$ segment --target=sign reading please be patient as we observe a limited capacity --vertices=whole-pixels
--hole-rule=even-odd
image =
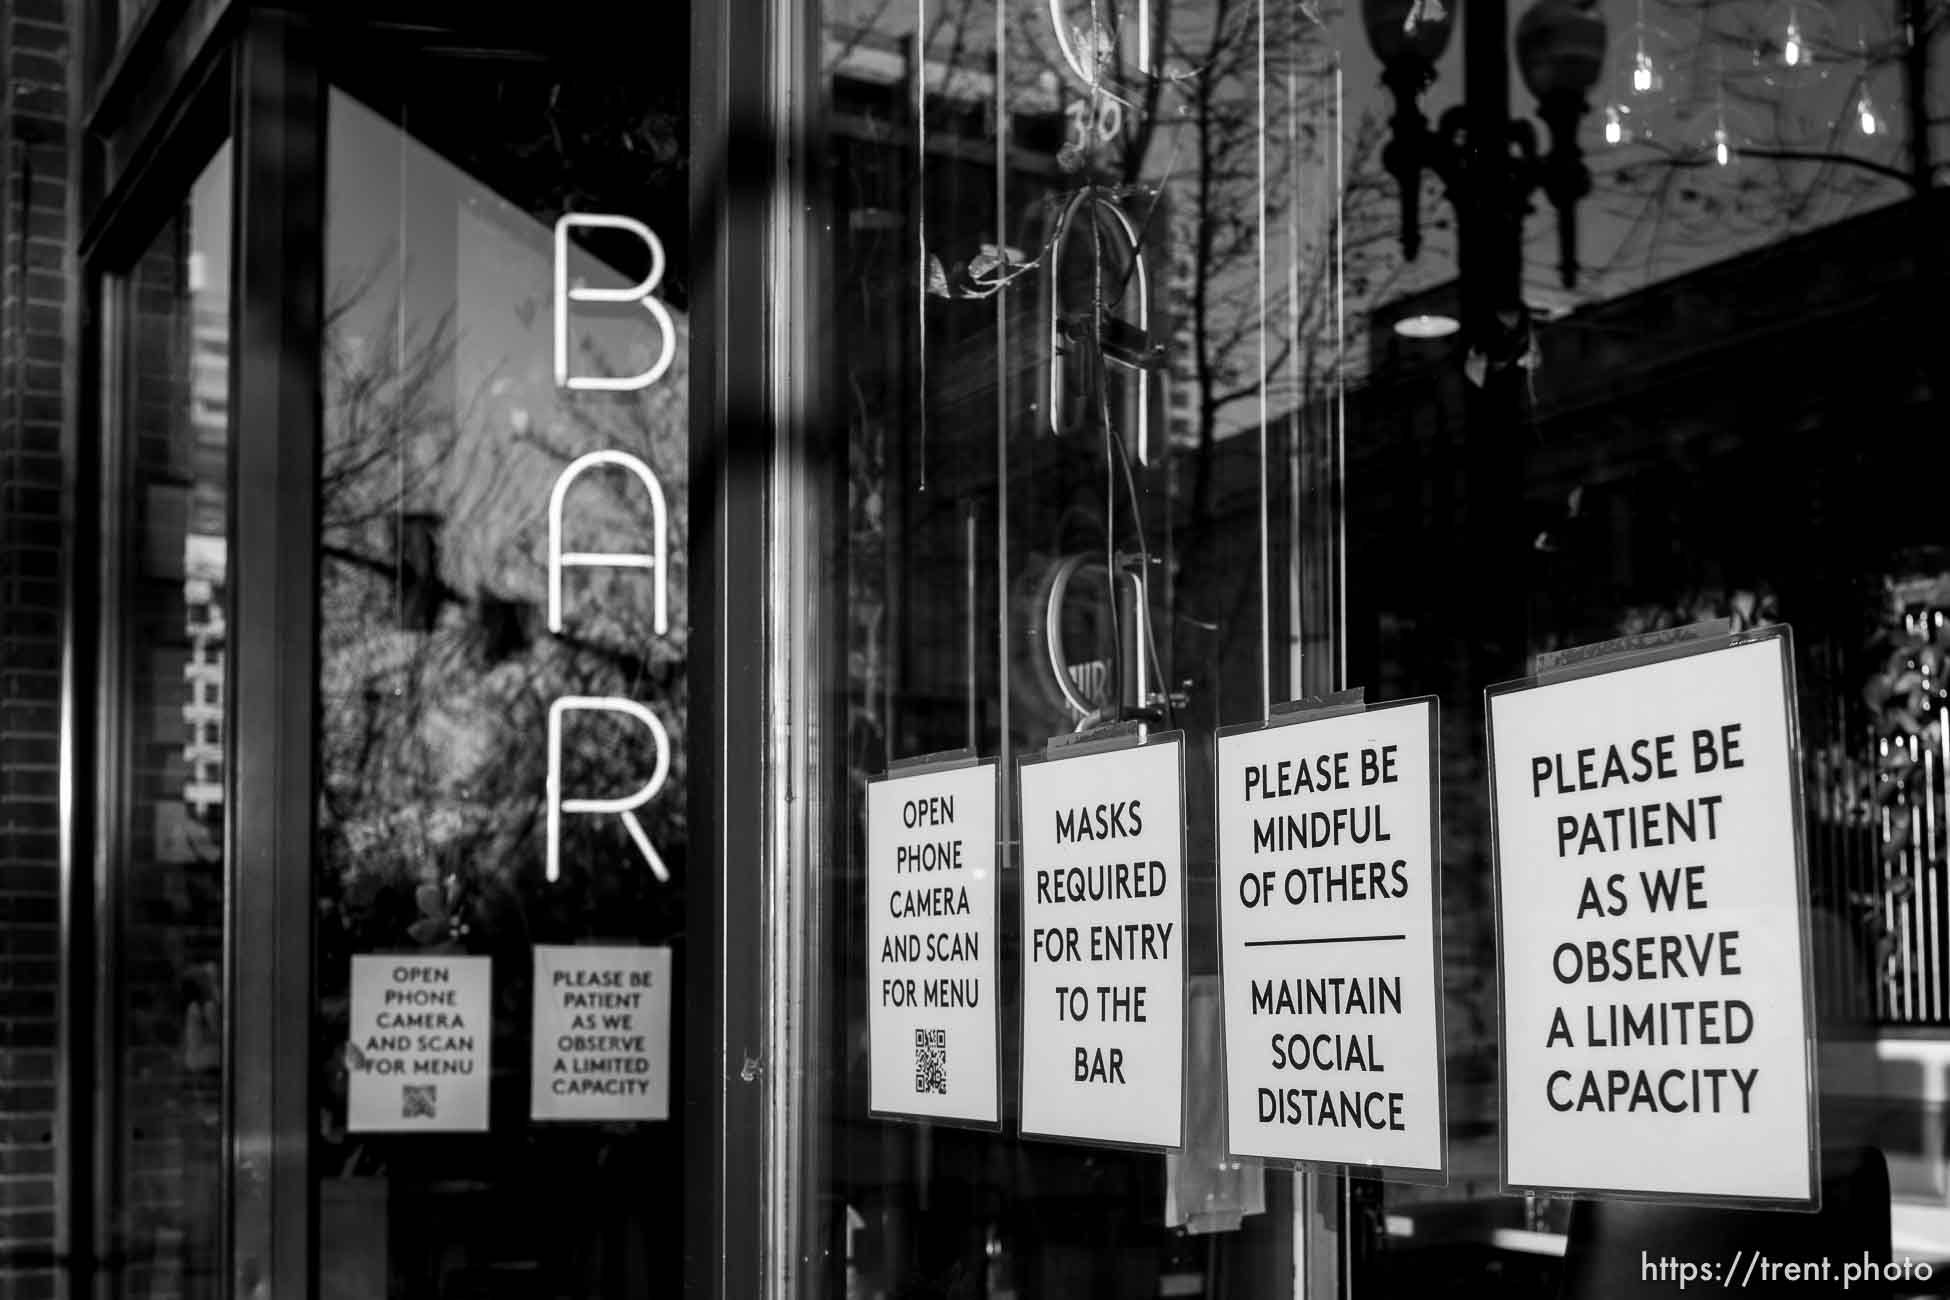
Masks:
[[[1815,1195],[1810,1028],[1788,637],[1783,630],[1597,671],[1493,690],[1490,697],[1498,881],[1506,1180],[1508,1187],[1624,1192],[1646,1196],[1808,1203]]]

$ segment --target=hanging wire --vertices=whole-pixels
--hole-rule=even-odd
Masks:
[[[1265,0],[1257,0],[1257,101],[1256,136],[1257,170],[1256,253],[1257,259],[1259,414],[1258,452],[1259,466],[1260,687],[1263,717],[1271,714],[1271,673],[1270,524],[1268,500],[1269,425],[1269,383],[1267,341],[1268,317],[1267,277],[1268,263],[1266,225],[1267,207],[1267,76]]]
[[[394,135],[396,146],[396,240],[399,272],[394,314],[394,403],[402,402],[405,385],[408,269],[407,176],[408,107],[401,103],[399,128]],[[395,493],[393,503],[394,627],[401,630],[406,626],[405,521],[407,486],[405,420],[397,418],[390,421],[395,435]]]
[[[1336,535],[1335,556],[1337,571],[1333,604],[1336,636],[1336,674],[1341,690],[1348,687],[1346,592],[1347,575],[1346,504],[1346,394],[1347,380],[1345,310],[1345,257],[1346,194],[1344,152],[1344,70],[1337,56],[1334,76],[1335,104],[1333,128],[1335,168],[1335,186],[1334,261],[1336,368],[1335,383],[1335,448],[1332,478]]]
[[[995,295],[996,467],[996,498],[997,652],[998,678],[1005,676],[1010,657],[1008,442],[1009,408],[1008,337],[1008,298],[998,289]],[[996,118],[995,167],[995,229],[999,255],[1006,261],[1008,255],[1007,202],[1006,179],[1011,122],[1005,96],[1008,74],[1005,18],[1006,0],[994,0],[995,47],[994,60]],[[1012,761],[1012,725],[1010,691],[998,690],[998,743],[1001,765],[1007,771]],[[999,782],[1000,825],[1012,826],[1012,781]],[[1004,833],[1000,865],[1009,868],[1009,834]]]
[[[1301,528],[1301,455],[1305,394],[1302,335],[1303,318],[1301,304],[1302,244],[1300,202],[1301,153],[1299,120],[1300,114],[1301,58],[1299,26],[1289,23],[1286,82],[1287,163],[1290,191],[1287,203],[1289,269],[1287,274],[1289,350],[1292,413],[1289,420],[1287,537],[1288,545],[1286,593],[1289,607],[1288,697],[1305,696],[1305,619],[1301,559],[1303,551]]]
[[[916,0],[915,58],[914,65],[916,129],[916,214],[918,269],[916,292],[917,381],[918,387],[918,492],[927,491],[928,379],[927,309],[932,280],[927,233],[926,184],[927,149],[926,138],[927,65],[926,0]]]

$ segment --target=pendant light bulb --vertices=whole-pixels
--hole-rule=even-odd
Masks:
[[[1654,93],[1661,88],[1662,79],[1650,55],[1641,47],[1635,53],[1632,74],[1632,85],[1634,93],[1642,95]]]
[[[1875,136],[1881,133],[1882,125],[1866,88],[1861,94],[1856,105],[1857,121],[1859,129],[1864,136]]]
[[[1803,34],[1796,14],[1790,10],[1782,53],[1783,62],[1790,68],[1798,68],[1808,62],[1808,52]]]

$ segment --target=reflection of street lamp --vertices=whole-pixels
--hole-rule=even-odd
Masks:
[[[1587,109],[1586,93],[1598,80],[1604,60],[1605,26],[1595,0],[1536,0],[1518,22],[1515,43],[1518,66],[1550,134],[1549,154],[1542,153],[1534,125],[1508,116],[1508,57],[1502,45],[1507,21],[1504,0],[1470,0],[1465,52],[1465,105],[1444,111],[1432,131],[1418,102],[1449,39],[1453,16],[1442,0],[1363,0],[1364,25],[1397,105],[1383,162],[1401,186],[1403,248],[1411,260],[1419,251],[1419,188],[1424,170],[1439,176],[1461,217],[1459,257],[1467,300],[1477,239],[1498,247],[1481,261],[1499,278],[1520,275],[1520,263],[1505,265],[1510,248],[1520,251],[1523,219],[1530,193],[1542,190],[1558,213],[1561,278],[1568,289],[1577,279],[1575,206],[1589,191],[1590,179],[1576,135]],[[1519,288],[1514,281],[1489,288],[1498,310],[1515,306]]]

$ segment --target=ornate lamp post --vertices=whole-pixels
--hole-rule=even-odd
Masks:
[[[1465,103],[1444,112],[1431,130],[1419,100],[1434,78],[1434,66],[1449,42],[1455,0],[1363,0],[1364,25],[1395,101],[1392,136],[1383,161],[1401,187],[1403,248],[1412,260],[1420,250],[1419,184],[1425,170],[1440,177],[1461,218],[1461,272],[1465,299],[1469,299],[1474,262],[1502,277],[1521,276],[1521,263],[1508,261],[1510,246],[1521,252],[1523,222],[1531,194],[1541,190],[1557,211],[1560,240],[1560,275],[1567,288],[1575,285],[1578,273],[1575,208],[1591,187],[1578,138],[1578,126],[1588,110],[1586,95],[1602,73],[1606,35],[1597,0],[1536,0],[1519,21],[1515,38],[1517,62],[1549,135],[1549,152],[1542,151],[1534,124],[1508,117],[1509,59],[1504,47],[1507,18],[1505,0],[1469,0],[1465,35]],[[1492,256],[1479,257],[1486,243],[1495,247]]]
[[[1529,542],[1524,532],[1523,366],[1530,353],[1530,330],[1522,294],[1524,227],[1532,196],[1541,192],[1557,210],[1561,277],[1568,288],[1578,277],[1575,208],[1591,187],[1577,132],[1603,65],[1606,30],[1596,0],[1536,0],[1517,25],[1514,54],[1549,136],[1548,151],[1541,147],[1537,125],[1510,117],[1511,55],[1506,0],[1362,0],[1364,25],[1396,104],[1384,164],[1400,183],[1403,249],[1413,259],[1420,246],[1420,186],[1425,172],[1438,176],[1458,217],[1458,271],[1466,376],[1462,436],[1437,490],[1446,494],[1454,544],[1443,547],[1440,618],[1454,631],[1453,688],[1466,700],[1488,683],[1518,674],[1527,640]],[[1464,5],[1464,102],[1443,112],[1431,128],[1420,104],[1451,35],[1455,6]]]

